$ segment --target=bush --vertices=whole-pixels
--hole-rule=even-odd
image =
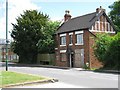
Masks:
[[[101,34],[97,35],[98,39],[96,41],[96,46],[94,48],[95,54],[99,61],[100,59],[101,63],[102,61],[104,65],[104,68],[115,69],[117,69],[117,71],[120,67],[120,60],[119,62],[120,54],[119,56],[120,50],[120,33],[119,33],[114,36],[110,36],[107,34]]]
[[[109,67],[115,69],[119,69],[120,67],[120,60],[119,62],[120,54],[119,56],[120,52],[120,33],[116,34],[113,38],[112,42],[111,42],[109,47],[106,53],[104,58],[106,61],[105,67]]]

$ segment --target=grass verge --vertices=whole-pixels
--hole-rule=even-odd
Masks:
[[[40,80],[38,81],[42,80],[46,80],[48,78],[37,76],[31,75],[20,73],[13,72],[7,71],[2,71],[1,74],[2,72],[2,76],[0,76],[0,82],[2,82],[2,85],[1,83],[0,87],[10,86],[9,85],[22,83],[29,82],[36,81]]]

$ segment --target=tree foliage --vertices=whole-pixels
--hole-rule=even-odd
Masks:
[[[94,47],[95,53],[96,57],[97,55],[98,61],[99,59],[102,63],[103,62],[105,68],[118,69],[120,68],[120,59],[119,61],[120,55],[119,56],[120,52],[120,33],[118,33],[114,36],[110,36],[107,34],[98,34],[97,37],[96,42],[96,46]]]
[[[105,53],[106,53],[109,46],[112,40],[110,36],[107,34],[97,34],[97,38],[95,42],[96,42],[96,46],[94,47],[95,51],[95,54],[100,61],[104,62]]]
[[[55,36],[54,38],[55,34],[55,33],[60,23],[61,22],[55,21],[56,22],[50,21],[47,23],[47,27],[46,25],[45,29],[43,33],[44,35],[44,39],[40,40],[42,39],[39,40],[38,45],[38,49],[39,53],[54,53],[55,45]]]
[[[110,44],[110,46],[109,46],[107,51],[105,55],[105,58],[104,58],[106,61],[105,67],[112,67],[114,69],[120,69],[120,59],[119,61],[120,57],[120,32],[116,34],[113,38],[112,42]]]
[[[110,6],[109,7],[111,10],[109,14],[109,16],[112,20],[116,28],[117,32],[120,32],[120,0],[116,1]]]
[[[11,24],[13,25],[13,29],[11,35],[14,40],[13,45],[12,43],[14,51],[14,52],[19,55],[19,61],[22,63],[34,63],[36,62],[37,52],[38,54],[38,49],[37,44],[39,40],[44,38],[44,34],[43,33],[44,29],[46,26],[49,19],[48,20],[48,15],[44,15],[43,13],[39,12],[38,12],[35,10],[28,10],[23,13],[25,14],[22,14],[16,19],[17,23],[15,24]]]

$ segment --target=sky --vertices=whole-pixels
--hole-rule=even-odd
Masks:
[[[71,17],[75,17],[83,15],[88,13],[95,12],[96,8],[100,7],[101,5],[102,7],[102,8],[106,9],[106,11],[107,15],[110,11],[111,10],[107,7],[113,4],[115,0],[88,0],[90,1],[86,0],[8,0],[8,38],[11,39],[10,34],[11,31],[13,27],[12,27],[11,23],[15,24],[16,22],[16,18],[17,18],[21,15],[19,14],[23,14],[23,11],[28,10],[38,10],[39,12],[43,12],[45,14],[49,15],[49,18],[54,21],[59,20],[60,20],[60,21],[64,19],[65,10],[69,10],[71,15],[73,16]],[[0,38],[1,38],[5,39],[6,31],[6,16],[5,12],[6,4],[5,5],[6,0],[0,0]]]

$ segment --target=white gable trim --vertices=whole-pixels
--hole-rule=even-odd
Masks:
[[[110,33],[115,33],[115,31],[104,31],[92,30],[88,30],[91,32],[99,32]]]

